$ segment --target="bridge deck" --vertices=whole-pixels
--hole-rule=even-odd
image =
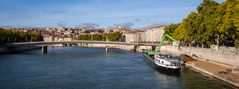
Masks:
[[[42,41],[38,42],[27,42],[11,43],[6,45],[9,46],[38,46],[47,45],[62,44],[75,44],[79,43],[88,44],[111,44],[126,45],[136,45],[140,46],[138,45],[143,46],[155,46],[158,44],[146,43],[135,43],[119,42],[115,42],[99,41],[57,41],[47,42]]]

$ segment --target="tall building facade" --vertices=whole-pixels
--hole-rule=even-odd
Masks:
[[[129,33],[125,33],[124,32],[123,37],[125,40],[124,41],[129,43],[140,42],[141,42],[141,33],[139,32],[131,32]]]
[[[146,31],[142,32],[143,31],[128,32],[123,34],[123,38],[124,40],[122,41],[130,43],[137,42],[160,42],[161,38],[162,39],[164,32],[164,28],[166,28],[162,26],[160,27],[147,29]]]
[[[163,36],[164,32],[164,28],[166,28],[162,26],[160,27],[147,29],[145,32],[145,41],[148,42],[159,42]]]

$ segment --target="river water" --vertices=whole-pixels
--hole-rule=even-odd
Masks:
[[[48,54],[41,54],[39,50],[30,51],[7,55],[0,55],[0,89],[231,89],[235,88],[228,84],[201,74],[187,68],[183,68],[181,72],[177,74],[173,73],[167,73],[160,71],[155,70],[144,61],[142,55],[139,53],[117,49],[110,49],[110,52],[107,54],[104,53],[104,49],[100,48],[86,48],[64,47],[48,47]]]

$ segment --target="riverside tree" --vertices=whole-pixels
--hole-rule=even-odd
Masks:
[[[0,28],[0,44],[3,45],[7,43],[17,42],[21,42],[36,41],[43,41],[43,39],[42,35],[38,32],[31,32],[29,33],[20,31],[12,30],[8,29],[8,30]]]
[[[211,45],[219,45],[230,46],[239,47],[239,0],[228,0],[220,4],[213,0],[203,0],[203,1],[197,8],[197,12],[192,12],[184,19],[183,19],[182,23],[176,24],[172,24],[166,27],[165,29],[165,33],[172,35],[172,36],[180,41],[186,45],[190,45],[192,44],[204,47],[208,47]]]

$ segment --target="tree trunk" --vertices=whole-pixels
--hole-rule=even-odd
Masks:
[[[216,40],[217,45],[216,48],[218,51],[219,49],[220,42],[219,39],[219,35]]]
[[[219,46],[220,45],[219,36],[218,37],[216,40],[217,45]]]

